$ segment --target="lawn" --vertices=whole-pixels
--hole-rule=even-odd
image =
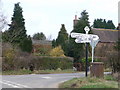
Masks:
[[[89,77],[85,78],[87,77],[81,78],[75,78],[73,79],[60,84],[59,87],[60,88],[118,88],[118,82],[115,80],[117,79],[115,79],[110,75],[105,75],[103,80],[102,78]]]

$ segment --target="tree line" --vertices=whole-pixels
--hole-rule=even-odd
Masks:
[[[95,19],[93,23],[93,27],[96,28],[111,29],[115,29],[116,28],[115,25],[114,25],[112,20],[110,20],[106,21],[105,19]]]

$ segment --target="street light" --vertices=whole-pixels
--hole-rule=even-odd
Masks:
[[[88,65],[88,43],[86,41],[86,77],[87,77]],[[86,33],[86,36],[90,30],[88,26],[87,25],[84,29]],[[87,37],[87,39],[88,39],[88,38]]]

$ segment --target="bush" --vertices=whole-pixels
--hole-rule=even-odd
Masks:
[[[114,51],[110,53],[109,52],[108,59],[109,67],[113,68],[112,69],[112,71],[113,73],[120,72],[120,61],[118,57],[119,53],[120,52]]]
[[[15,50],[14,50],[12,45],[9,43],[3,43],[2,46],[2,58],[3,56],[2,63],[2,68],[3,70],[12,69],[14,68],[14,63],[13,65],[15,56]]]
[[[88,63],[92,62],[92,57],[88,57]],[[83,63],[87,62],[86,61],[86,58],[84,58],[80,61]],[[100,62],[100,60],[98,59],[94,59],[94,62]]]
[[[50,56],[57,57],[65,57],[64,52],[61,47],[62,46],[57,46],[59,47],[53,48],[50,52]]]
[[[82,66],[83,71],[85,68],[86,62],[86,58],[84,58],[81,60]],[[91,61],[92,63],[92,57],[88,57],[88,66],[89,68]],[[100,62],[100,60],[98,59],[94,59],[94,62]]]

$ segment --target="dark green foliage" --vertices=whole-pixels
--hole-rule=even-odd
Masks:
[[[33,35],[33,39],[38,40],[45,40],[46,38],[46,36],[41,32],[42,33],[37,33]]]
[[[56,44],[56,40],[54,38],[52,41],[52,46],[54,49],[57,45]]]
[[[84,56],[85,52],[85,44],[79,44],[74,41],[76,40],[70,37],[69,40],[68,47],[68,51],[67,55],[74,58],[74,62],[78,62],[78,60],[83,58],[85,55]],[[88,19],[89,20],[88,16],[89,18],[88,11],[87,13],[85,9],[81,14],[81,18],[80,16],[78,23],[74,26],[74,29],[70,32],[73,33],[71,32],[81,33],[85,33],[84,29],[86,25],[87,26],[90,26],[89,23]]]
[[[88,63],[92,62],[92,57],[89,57],[88,59]],[[86,58],[84,58],[80,61],[85,64],[86,60]],[[98,59],[94,59],[94,62],[102,62]]]
[[[3,33],[3,41],[5,42],[9,42],[13,44],[13,46],[19,46],[22,50],[27,52],[31,52],[32,48],[32,46],[31,42],[32,42],[30,38],[30,37],[27,36],[26,32],[24,19],[22,14],[23,10],[22,12],[22,8],[19,4],[21,3],[16,3],[14,9],[14,11],[11,24],[9,24],[10,28],[6,31]]]
[[[57,39],[52,41],[52,46],[55,47],[60,45],[62,48],[66,56],[67,51],[67,47],[68,39],[68,34],[65,28],[65,25],[63,23],[62,26],[58,34],[58,35]]]
[[[115,29],[115,25],[113,24],[112,20],[108,20],[107,25],[107,29]]]
[[[81,63],[82,63],[82,69],[85,70],[86,60],[86,58],[81,58],[83,59],[78,61]],[[88,66],[89,68],[91,61],[92,63],[92,58],[90,57],[88,57]],[[94,59],[94,62],[100,62],[102,61],[98,59]]]
[[[112,20],[108,20],[107,23],[105,19],[95,19],[93,25],[94,28],[98,28],[111,29],[115,29],[115,25],[113,24]]]
[[[51,69],[57,70],[55,69],[61,68],[62,70],[67,69],[72,69],[72,67],[73,63],[71,58],[61,57],[38,57],[37,61],[36,59],[35,61],[36,61],[35,65],[37,69],[44,70],[48,69],[53,70]]]
[[[30,36],[27,36],[29,37],[24,39],[20,42],[20,46],[22,50],[22,51],[27,52],[31,52],[32,50],[32,41]]]
[[[65,44],[65,43],[68,39],[68,34],[65,28],[65,25],[63,23],[62,26],[59,32],[58,36],[56,40],[56,44],[57,46],[61,45],[62,47],[63,48]]]
[[[19,3],[17,3],[16,5],[15,3],[14,11],[11,24],[9,25],[10,27],[8,31],[8,36],[9,34],[8,38],[9,36],[9,40],[12,44],[13,43],[17,44],[21,42],[21,40],[24,40],[22,39],[27,38],[25,27],[25,24],[24,19],[22,13],[23,12],[21,6],[20,8]]]
[[[107,24],[105,18],[104,20],[102,19],[98,19],[96,20],[95,18],[93,26],[95,27],[93,28],[107,28]]]

